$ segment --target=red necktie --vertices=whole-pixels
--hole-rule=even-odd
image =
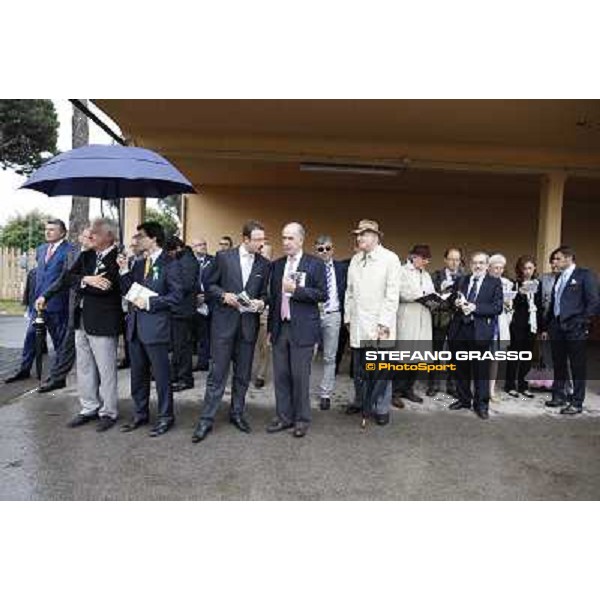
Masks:
[[[52,244],[51,243],[48,247],[46,254],[45,260],[46,264],[51,258],[54,252],[54,245]]]

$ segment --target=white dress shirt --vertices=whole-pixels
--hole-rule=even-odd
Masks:
[[[255,256],[254,254],[249,252],[242,243],[239,247],[239,255],[242,277],[242,284],[245,289],[246,285],[253,267]]]

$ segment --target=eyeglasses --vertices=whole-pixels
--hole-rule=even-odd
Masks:
[[[326,245],[328,246],[318,246],[317,248],[317,252],[320,253],[328,252],[332,250],[332,246],[330,245]]]

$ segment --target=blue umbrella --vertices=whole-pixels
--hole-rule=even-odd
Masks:
[[[61,196],[68,195],[93,197],[105,199],[116,199],[130,197],[163,198],[172,194],[191,193],[195,192],[191,183],[167,160],[155,152],[142,148],[117,145],[88,145],[56,155],[35,171],[21,187],[42,192],[49,196]]]

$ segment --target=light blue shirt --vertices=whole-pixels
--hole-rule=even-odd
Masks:
[[[560,314],[561,301],[562,295],[566,286],[576,267],[574,263],[562,273],[556,285],[555,297],[554,310],[554,316],[559,318]]]

